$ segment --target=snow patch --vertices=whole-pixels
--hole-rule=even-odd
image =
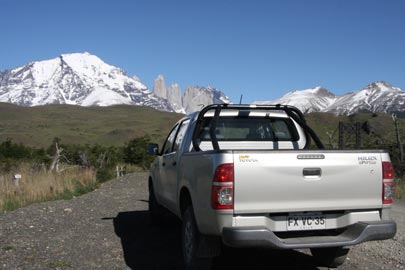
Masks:
[[[104,89],[96,89],[82,101],[81,105],[84,106],[109,106],[119,104],[125,104],[129,105],[132,103],[130,99],[128,97],[124,97],[121,95],[113,91]]]

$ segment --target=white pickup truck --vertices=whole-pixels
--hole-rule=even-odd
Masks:
[[[150,168],[149,185],[149,208],[151,220],[158,223],[162,221],[166,209],[182,219],[182,249],[185,269],[210,269],[212,258],[219,255],[223,244],[233,247],[254,247],[274,249],[309,249],[321,266],[336,267],[343,263],[351,246],[367,241],[393,238],[396,232],[396,223],[390,219],[390,209],[393,202],[394,186],[393,168],[388,153],[382,150],[326,150],[312,129],[308,127],[301,112],[295,107],[279,105],[222,105],[210,105],[200,112],[188,115],[175,124],[160,151],[155,143],[148,146],[148,152],[157,156]]]

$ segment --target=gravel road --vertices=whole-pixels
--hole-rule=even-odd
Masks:
[[[174,219],[164,227],[156,227],[149,224],[147,209],[148,205],[147,177],[146,173],[134,173],[106,183],[96,191],[70,200],[39,203],[11,212],[0,214],[0,269],[22,269],[26,270],[45,269],[106,269],[110,270],[141,269],[181,269],[180,234],[180,223]],[[352,248],[347,261],[340,269],[344,270],[385,269],[405,269],[405,201],[397,201],[392,214],[398,225],[398,232],[395,238],[387,241],[366,243]],[[307,251],[289,251],[285,252],[260,250],[226,249],[221,257],[215,259],[213,269],[219,269],[237,267],[238,270],[245,265],[249,269],[303,269],[314,270],[319,269]]]

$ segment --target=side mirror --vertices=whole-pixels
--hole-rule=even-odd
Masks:
[[[158,155],[159,151],[159,147],[158,144],[153,143],[146,145],[146,152],[151,155]]]

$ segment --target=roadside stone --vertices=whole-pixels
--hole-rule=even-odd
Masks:
[[[65,207],[64,212],[69,213],[73,212],[72,211],[72,209],[70,208],[66,208]]]

